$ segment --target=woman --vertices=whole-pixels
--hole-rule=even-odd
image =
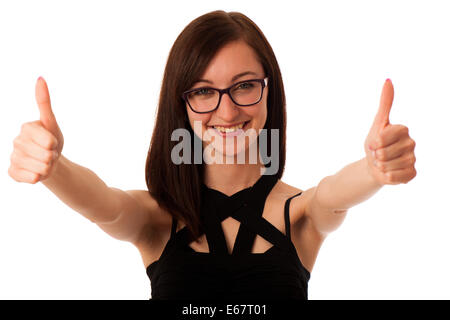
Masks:
[[[307,285],[319,250],[326,236],[341,224],[349,208],[365,200],[386,184],[406,183],[416,176],[414,154],[415,142],[409,137],[407,126],[389,124],[389,113],[393,98],[393,84],[387,79],[383,88],[379,109],[364,145],[366,156],[344,168],[334,175],[323,178],[316,186],[304,191],[281,181],[285,163],[286,116],[284,88],[278,64],[270,45],[259,28],[245,15],[235,12],[214,11],[199,17],[190,23],[177,38],[168,57],[161,89],[158,112],[145,169],[148,190],[122,190],[109,187],[91,171],[72,162],[61,154],[64,140],[51,108],[47,85],[41,77],[37,81],[36,98],[40,111],[40,120],[23,124],[20,135],[15,139],[9,174],[16,181],[34,183],[40,181],[68,205],[96,224],[114,238],[133,243],[139,249],[151,283],[153,299],[205,299],[238,298],[307,299]],[[258,157],[251,157],[255,146]]]

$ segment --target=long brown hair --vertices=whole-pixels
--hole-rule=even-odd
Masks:
[[[191,128],[187,114],[185,102],[181,99],[181,94],[190,88],[202,75],[216,52],[229,42],[243,40],[255,51],[268,79],[267,119],[263,129],[279,129],[279,168],[276,174],[277,178],[281,179],[285,164],[285,146],[286,124],[285,93],[279,66],[272,48],[262,32],[255,23],[242,13],[217,10],[200,16],[187,25],[174,42],[169,54],[166,65],[160,93],[157,114],[145,167],[146,175],[146,183],[150,194],[158,203],[160,207],[166,210],[175,218],[184,221],[190,234],[191,239],[197,239],[201,234],[202,229],[200,225],[201,189],[204,175],[203,164],[195,164],[193,160],[193,151],[191,164],[174,164],[171,159],[171,151],[178,141],[171,141],[172,132],[176,129],[183,128],[189,131],[191,135],[191,150],[194,150],[194,140],[198,138]],[[268,142],[268,149],[270,154],[271,146],[269,137]]]

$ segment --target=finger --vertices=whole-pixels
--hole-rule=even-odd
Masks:
[[[37,160],[33,158],[27,156],[26,154],[19,150],[15,150],[11,157],[11,161],[14,165],[16,167],[20,169],[24,169],[28,171],[42,175],[46,175],[48,174],[48,170],[51,165],[51,163],[45,163]]]
[[[417,172],[415,168],[406,168],[408,169],[403,169],[390,171],[386,173],[385,174],[386,182],[389,184],[407,183],[411,180],[416,176]]]
[[[42,147],[33,141],[28,141],[26,144],[20,136],[14,140],[14,146],[15,150],[19,150],[28,156],[34,158],[34,159],[45,163],[49,163],[50,161],[55,159],[57,155],[56,151],[52,151]]]
[[[50,131],[46,130],[43,126],[36,122],[30,122],[27,126],[23,126],[22,129],[24,136],[30,138],[34,142],[43,148],[50,150],[56,149],[58,145],[58,140]]]
[[[392,83],[390,79],[386,79],[385,83],[384,83],[381,95],[380,101],[379,108],[374,120],[373,127],[375,130],[377,132],[389,124],[389,116],[393,101],[394,91]]]
[[[28,170],[15,167],[10,167],[8,171],[8,173],[15,181],[20,182],[32,183],[33,184],[37,183],[40,179],[40,175],[29,171]]]
[[[52,110],[51,105],[50,97],[47,84],[45,80],[41,77],[39,77],[36,83],[35,94],[40,113],[40,120],[46,129],[52,132],[56,132],[56,120]]]
[[[387,161],[400,157],[402,154],[410,152],[414,150],[415,146],[415,141],[410,138],[408,139],[403,139],[395,143],[383,148],[379,148],[379,149],[375,151],[375,156],[377,160]]]
[[[409,131],[407,127],[402,125],[389,125],[379,132],[378,136],[372,146],[375,151],[376,149],[386,147],[406,137],[409,137]]]
[[[413,153],[409,153],[401,156],[392,160],[387,161],[379,160],[375,160],[375,165],[380,171],[385,172],[396,170],[405,169],[413,167],[416,161],[416,159]]]

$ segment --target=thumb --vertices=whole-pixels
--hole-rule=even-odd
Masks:
[[[39,77],[36,82],[35,93],[36,101],[38,105],[40,113],[40,120],[44,127],[48,130],[53,133],[57,133],[57,126],[56,119],[54,115],[51,107],[51,103],[48,88],[46,82],[42,77]]]
[[[372,128],[375,132],[378,132],[389,124],[389,114],[392,106],[394,95],[394,91],[392,83],[390,79],[386,79],[382,91],[381,95],[379,108],[373,123]]]

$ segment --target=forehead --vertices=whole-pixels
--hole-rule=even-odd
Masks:
[[[213,58],[206,69],[201,78],[209,80],[216,84],[226,84],[237,74],[247,71],[255,72],[259,76],[264,76],[264,71],[262,66],[259,62],[257,55],[251,47],[242,40],[229,43],[220,49]]]

